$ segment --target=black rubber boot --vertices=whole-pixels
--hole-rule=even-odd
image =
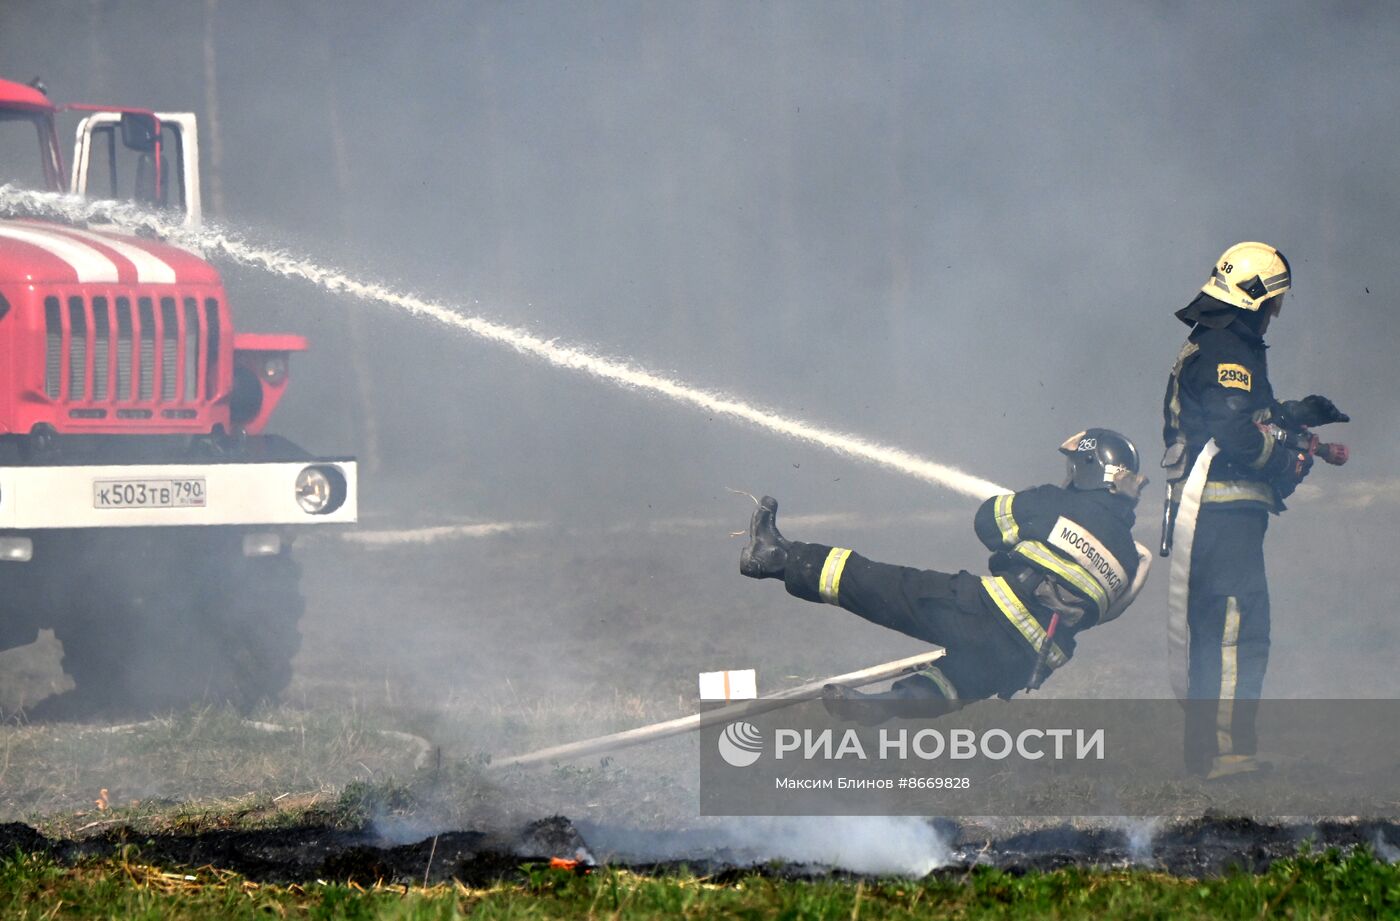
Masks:
[[[879,725],[896,716],[917,715],[924,718],[944,715],[961,708],[965,702],[948,696],[943,687],[924,673],[917,673],[894,682],[888,690],[883,692],[865,692],[853,687],[839,684],[827,684],[822,687],[822,702],[827,713],[834,718],[858,723],[865,726]],[[921,702],[911,710],[908,702]],[[906,702],[903,707],[893,702]]]
[[[790,544],[779,532],[776,526],[777,500],[769,496],[763,496],[751,519],[749,541],[743,549],[740,560],[740,573],[751,578],[783,578],[788,559]]]
[[[891,716],[889,707],[884,703],[897,697],[888,693],[867,693],[855,688],[839,684],[825,684],[822,689],[822,703],[828,715],[835,719],[852,722],[865,726],[873,726],[886,722]]]

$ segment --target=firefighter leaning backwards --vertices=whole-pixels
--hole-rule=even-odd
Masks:
[[[835,698],[940,699],[953,705],[1033,688],[1072,657],[1077,632],[1114,619],[1130,604],[1146,577],[1151,554],[1131,539],[1136,505],[1143,483],[1136,449],[1128,439],[1108,429],[1089,429],[1070,438],[1061,447],[1070,473],[1064,486],[1045,485],[985,500],[973,521],[978,538],[993,552],[988,576],[920,569],[871,561],[846,548],[786,540],[776,527],[777,501],[765,496],[752,517],[749,540],[741,554],[740,573],[751,578],[782,578],[789,593],[805,600],[835,604],[867,620],[948,649],[948,655],[936,665],[896,682],[886,695],[867,695],[837,686],[827,690]]]
[[[1179,697],[1187,699],[1185,754],[1188,769],[1212,778],[1257,771],[1254,723],[1268,657],[1271,618],[1262,547],[1270,513],[1277,514],[1311,468],[1315,454],[1337,465],[1347,458],[1343,445],[1321,445],[1307,427],[1350,420],[1326,398],[1314,395],[1298,401],[1277,402],[1268,375],[1264,335],[1291,284],[1290,264],[1274,247],[1250,241],[1231,247],[1219,258],[1199,295],[1175,315],[1192,329],[1170,374],[1164,400],[1164,459],[1168,482],[1161,553],[1173,555],[1169,590],[1172,681]]]

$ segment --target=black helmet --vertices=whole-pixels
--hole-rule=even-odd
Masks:
[[[1147,480],[1139,472],[1140,467],[1137,449],[1128,438],[1112,430],[1101,428],[1091,428],[1071,436],[1058,449],[1067,457],[1068,486],[1081,490],[1103,489],[1116,494],[1122,494],[1136,500]]]

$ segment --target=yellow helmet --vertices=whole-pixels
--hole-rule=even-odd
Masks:
[[[1227,249],[1217,261],[1208,280],[1201,290],[1206,294],[1239,309],[1256,312],[1263,301],[1282,294],[1290,288],[1291,278],[1289,263],[1278,249],[1260,242],[1241,242]]]

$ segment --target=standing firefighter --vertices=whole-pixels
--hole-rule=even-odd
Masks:
[[[741,555],[740,572],[751,578],[782,578],[789,593],[806,600],[833,603],[870,621],[946,648],[949,655],[938,664],[895,683],[885,698],[944,700],[952,704],[1036,688],[1049,672],[1065,664],[1073,653],[1076,633],[1118,617],[1131,602],[1145,579],[1151,555],[1130,536],[1143,479],[1136,449],[1128,439],[1107,429],[1089,429],[1070,438],[1059,449],[1067,456],[1068,478],[1064,486],[1046,485],[985,500],[973,521],[977,535],[992,552],[989,576],[918,569],[870,561],[844,548],[785,540],[776,527],[777,501],[764,496],[751,521],[750,538]],[[850,689],[832,688],[836,697],[868,697]]]
[[[1164,402],[1166,452],[1162,463],[1169,475],[1161,554],[1169,555],[1175,542],[1170,584],[1172,678],[1178,697],[1187,698],[1185,753],[1188,769],[1211,778],[1257,771],[1254,722],[1268,658],[1270,613],[1262,547],[1270,513],[1282,511],[1283,502],[1310,471],[1315,454],[1336,465],[1346,461],[1345,446],[1320,444],[1306,427],[1349,420],[1328,399],[1314,395],[1299,401],[1276,402],[1267,374],[1264,334],[1272,318],[1278,315],[1291,279],[1288,261],[1273,247],[1254,241],[1231,246],[1220,258],[1200,294],[1175,315],[1192,329],[1170,375]]]

